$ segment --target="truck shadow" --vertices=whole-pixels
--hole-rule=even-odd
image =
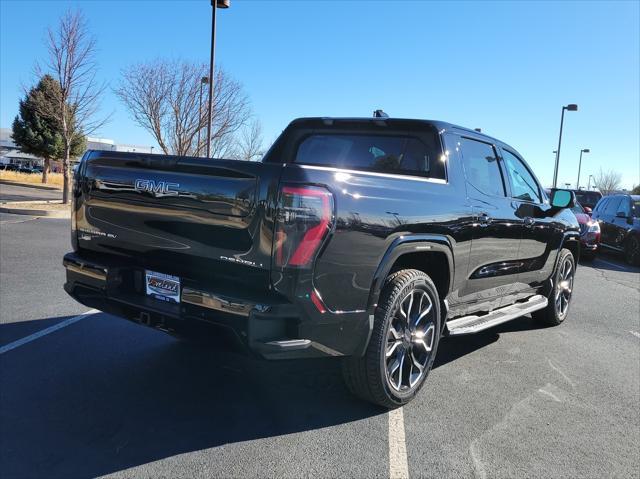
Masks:
[[[160,333],[100,314],[0,356],[0,463],[3,477],[93,477],[115,472],[188,452],[203,450],[226,444],[307,431],[362,420],[380,420],[387,411],[354,398],[342,383],[339,360],[317,360],[271,362],[259,361],[226,349],[214,341],[207,346],[182,343]],[[488,333],[443,341],[436,361],[437,368],[499,339],[500,329]],[[9,336],[18,337],[17,324],[30,333],[38,321],[1,326],[13,328]],[[53,323],[65,318],[52,318],[46,323]]]
[[[534,320],[529,316],[523,316],[508,322],[475,334],[452,337],[445,337],[441,340],[433,367],[434,369],[443,366],[477,350],[485,347],[499,340],[501,334],[547,328],[548,326]]]

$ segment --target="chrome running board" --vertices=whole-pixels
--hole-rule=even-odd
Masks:
[[[545,308],[548,304],[548,299],[540,295],[534,295],[524,302],[513,304],[493,311],[485,315],[471,315],[447,321],[446,325],[450,336],[470,334],[476,333],[532,312],[538,310]]]

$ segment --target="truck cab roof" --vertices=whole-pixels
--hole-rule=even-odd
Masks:
[[[387,126],[398,129],[414,129],[427,126],[433,127],[440,131],[456,131],[463,134],[485,139],[487,142],[506,144],[503,142],[482,132],[447,122],[438,120],[420,119],[398,118],[360,117],[301,117],[290,122],[288,127],[326,128],[333,126],[355,126],[365,124],[374,124],[382,127]]]

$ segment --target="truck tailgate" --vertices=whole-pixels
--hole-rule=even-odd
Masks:
[[[79,250],[92,253],[125,256],[143,267],[198,280],[229,278],[259,287],[268,287],[273,229],[271,216],[282,165],[253,162],[110,152],[90,152],[81,165],[75,214]]]

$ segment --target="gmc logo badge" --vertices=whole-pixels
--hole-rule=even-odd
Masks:
[[[141,192],[147,192],[152,194],[155,196],[176,196],[179,194],[178,189],[180,185],[177,183],[173,183],[162,181],[157,181],[145,179],[135,179],[135,190]]]

